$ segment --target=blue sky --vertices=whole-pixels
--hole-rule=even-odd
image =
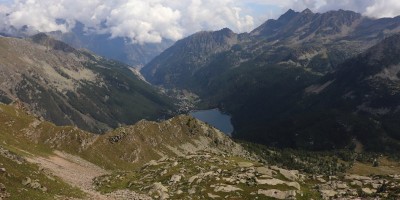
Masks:
[[[12,2],[12,0],[0,0],[0,3],[4,4],[8,4]]]

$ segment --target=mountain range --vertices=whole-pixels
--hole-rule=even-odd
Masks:
[[[237,34],[228,29],[212,32],[200,32],[179,41],[155,58],[140,71],[150,83],[170,88],[177,88],[191,91],[199,95],[203,102],[199,106],[205,108],[218,107],[231,114],[235,130],[234,137],[280,147],[320,149],[330,149],[350,147],[354,139],[368,138],[373,135],[376,139],[370,139],[376,144],[371,144],[369,139],[363,139],[365,143],[372,145],[367,148],[382,147],[382,144],[390,143],[388,149],[397,149],[398,143],[383,138],[398,138],[380,127],[369,132],[374,132],[365,137],[359,134],[361,131],[344,124],[343,120],[340,116],[353,116],[355,111],[361,127],[371,122],[367,111],[365,116],[356,110],[371,110],[367,101],[349,105],[342,109],[342,99],[336,97],[342,96],[344,91],[358,90],[356,85],[350,85],[346,88],[337,88],[335,84],[344,84],[340,80],[345,77],[352,79],[365,73],[363,67],[347,66],[366,52],[372,53],[378,48],[383,52],[375,59],[377,63],[391,61],[394,67],[398,64],[394,58],[399,55],[387,41],[394,41],[400,29],[400,18],[371,19],[355,12],[341,10],[322,13],[314,13],[307,9],[301,12],[288,11],[276,20],[269,20],[249,33]],[[395,88],[396,71],[393,66],[381,65],[383,72],[375,71],[381,73],[382,80],[377,80],[380,89],[369,87],[357,95],[368,95],[376,90],[382,92],[388,88]],[[336,87],[336,92],[327,97],[324,88]],[[381,102],[396,102],[394,97],[382,96]],[[391,112],[387,112],[373,118],[380,122]],[[345,69],[353,71],[341,74],[337,74]],[[331,76],[339,76],[331,80]]]
[[[400,122],[400,18],[371,19],[354,12],[341,10],[315,14],[307,9],[301,12],[290,10],[276,20],[269,20],[251,32],[238,34],[226,28],[218,31],[203,31],[178,41],[149,62],[141,71],[146,80],[132,66],[146,63],[170,42],[145,47],[133,45],[120,38],[109,39],[106,35],[86,35],[80,25],[71,33],[44,33],[16,38],[18,34],[0,36],[0,199],[272,199],[376,199],[398,199],[400,195],[400,136],[398,131]],[[185,106],[194,102],[196,109],[218,108],[231,115],[235,129],[232,138],[206,123],[187,115],[178,115]],[[80,47],[88,48],[106,57],[102,57]],[[129,64],[124,64],[108,58],[118,59]],[[193,101],[198,96],[200,101]]]
[[[45,33],[55,39],[62,41],[77,49],[85,49],[89,50],[95,54],[124,63],[134,68],[139,69],[142,67],[164,50],[173,44],[173,41],[164,39],[159,43],[146,43],[142,44],[133,42],[132,39],[120,37],[113,37],[109,34],[101,34],[90,32],[81,22],[77,21],[75,27],[66,32],[57,31],[47,32]],[[32,30],[28,31],[25,26],[19,29],[12,26],[8,27],[4,27],[0,31],[0,35],[6,36],[24,38],[40,32]]]

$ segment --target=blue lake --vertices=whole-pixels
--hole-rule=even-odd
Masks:
[[[231,116],[224,114],[218,109],[211,109],[209,110],[191,111],[189,114],[195,118],[205,122],[213,126],[228,135],[231,135],[234,129],[232,124],[231,121]]]

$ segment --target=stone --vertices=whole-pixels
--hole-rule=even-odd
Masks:
[[[272,166],[274,167],[270,167],[273,169],[279,171],[279,173],[280,173],[287,179],[293,181],[295,181],[299,179],[299,174],[298,170],[288,170],[276,167],[277,166]]]
[[[229,185],[219,185],[221,186],[216,186],[214,190],[216,192],[223,192],[227,193],[235,191],[242,191],[242,189],[240,188]]]
[[[329,176],[329,180],[338,180],[338,177],[336,176]]]
[[[248,172],[245,174],[244,175],[245,177],[249,179],[250,178],[254,178],[256,175],[254,173]]]
[[[196,189],[194,188],[192,188],[188,190],[188,193],[191,194],[195,194],[196,193]]]
[[[44,187],[42,187],[39,189],[43,192],[47,192],[47,188],[43,186]]]
[[[326,183],[327,181],[321,177],[317,177],[316,180],[322,183]]]
[[[354,175],[346,175],[344,178],[348,180],[357,180],[361,181],[366,180],[372,180],[372,178],[364,176]]]
[[[158,190],[156,191],[168,192],[168,189],[159,182],[157,182],[153,184],[153,189]]]
[[[190,177],[188,181],[190,185],[194,180],[195,180],[199,178],[197,175],[193,175],[195,176]]]
[[[260,194],[264,195],[268,197],[279,199],[296,199],[296,191],[282,191],[274,189],[267,190],[259,189],[258,192],[258,194]]]
[[[36,181],[31,183],[30,182],[30,187],[34,189],[40,189],[41,188],[41,184]]]
[[[286,182],[285,184],[291,187],[293,187],[297,189],[297,190],[301,190],[301,187],[299,183],[295,182]]]
[[[373,183],[371,184],[373,189],[378,189],[381,185],[382,184]]]
[[[198,178],[196,182],[198,184],[199,184],[204,180],[202,178]]]
[[[274,179],[256,179],[256,183],[262,185],[266,184],[267,185],[271,185],[273,186],[283,184],[288,185],[286,186],[297,188],[295,189],[300,190],[301,188],[300,184],[296,182],[288,182],[273,178]]]
[[[253,163],[247,162],[239,162],[237,163],[238,167],[243,168],[247,168],[252,167],[255,165]]]
[[[166,193],[162,193],[160,196],[160,200],[165,200],[169,198],[169,195]]]
[[[204,177],[209,177],[214,176],[214,172],[212,171],[208,171],[210,172],[207,172],[201,175]]]
[[[181,181],[182,177],[181,175],[173,175],[170,180],[170,182],[169,180],[170,184],[176,184],[176,183]]]
[[[168,189],[159,182],[155,182],[157,183],[153,183],[152,188],[149,192],[150,195],[154,194],[154,193],[159,196],[160,199],[168,199],[169,197],[168,193]]]
[[[346,183],[337,183],[336,186],[337,189],[347,189],[348,187]]]
[[[351,182],[350,185],[355,186],[362,187],[363,185],[363,183],[361,181],[355,180]]]
[[[145,166],[157,166],[158,165],[157,161],[153,160],[149,161],[146,165],[145,163]]]
[[[335,189],[332,185],[328,184],[321,184],[323,185],[319,185],[317,186],[319,190],[334,190]]]
[[[209,193],[208,192],[207,196],[212,199],[219,198],[221,197],[218,195],[216,195]]]
[[[357,190],[353,189],[351,189],[347,191],[347,194],[354,196],[358,196],[358,194]]]
[[[377,190],[368,188],[362,188],[362,192],[364,192],[364,193],[369,195],[375,193],[376,193]]]
[[[231,184],[234,184],[236,181],[236,179],[231,177],[232,178],[223,178],[223,180]]]
[[[256,183],[262,185],[266,184],[267,185],[276,185],[283,184],[286,182],[278,179],[257,179],[256,177]]]
[[[165,168],[160,174],[160,176],[162,176],[168,173],[168,172]]]
[[[6,186],[2,183],[0,183],[0,200],[3,199],[8,199],[10,196],[10,192],[9,194],[6,190]]]
[[[178,162],[176,161],[171,165],[174,167],[178,165]]]
[[[25,186],[29,185],[32,181],[31,180],[29,177],[26,177],[22,182],[23,185]]]
[[[333,197],[338,194],[338,192],[333,190],[320,190],[320,192],[324,199],[328,199],[332,197]]]
[[[258,174],[265,175],[272,177],[273,175],[274,170],[273,172],[273,170],[269,169],[266,167],[258,167],[255,169]]]
[[[183,191],[181,190],[179,190],[175,193],[178,195],[183,194]]]

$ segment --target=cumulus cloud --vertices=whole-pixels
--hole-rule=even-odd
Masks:
[[[276,18],[290,8],[299,11],[308,8],[315,12],[323,12],[340,9],[352,10],[371,17],[392,17],[400,14],[400,1],[396,0],[276,0],[148,0],[92,0],[88,1],[76,0],[4,0],[8,3],[0,3],[0,15],[2,19],[0,23],[0,28],[11,26],[19,28],[28,26],[28,30],[36,30],[44,32],[55,31],[70,31],[78,21],[83,23],[87,33],[96,34],[110,34],[110,37],[128,37],[134,42],[145,43],[150,42],[155,43],[165,39],[176,40],[198,31],[205,30],[216,30],[226,27],[230,28],[237,32],[251,31],[256,26],[270,18]]]
[[[387,17],[392,17],[400,15],[400,1],[396,0],[379,0],[381,1],[376,1],[372,4],[366,8],[366,12],[365,13],[366,15],[378,18]]]
[[[65,32],[71,30],[75,25],[77,21],[82,22],[88,32],[101,33],[107,33],[114,37],[125,37],[130,38],[135,42],[143,43],[148,42],[160,42],[163,38],[176,40],[196,31],[205,30],[212,30],[222,28],[227,26],[239,32],[250,30],[254,26],[253,19],[250,15],[243,15],[240,8],[237,7],[234,0],[176,0],[172,1],[166,0],[93,0],[89,1],[75,0],[15,0],[9,6],[0,6],[0,12],[3,16],[7,13],[2,25],[7,24],[19,28],[23,27],[27,25],[33,29],[43,32],[57,31],[61,31]]]

